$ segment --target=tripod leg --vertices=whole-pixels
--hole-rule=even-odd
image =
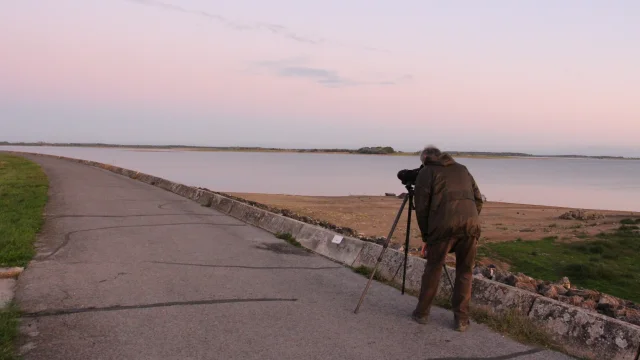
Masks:
[[[447,272],[446,264],[444,264],[443,267],[443,269],[445,273],[451,288],[450,300],[451,302],[454,290],[454,286],[452,280],[448,271]]]
[[[407,195],[404,200],[399,210],[385,242],[383,246],[383,249],[380,254],[378,258],[375,266],[370,276],[366,286],[361,296],[358,304],[354,312],[357,314],[367,292],[369,288],[375,274],[379,264],[382,260],[384,254],[387,249],[398,222],[406,204],[409,199]]]
[[[413,209],[413,195],[411,191],[406,195],[409,199],[408,204],[409,202],[408,211],[408,216],[406,232],[404,261],[403,274],[402,288],[401,292],[404,296],[405,290],[406,272],[407,268],[408,254],[409,243],[410,239],[411,219],[411,213]]]

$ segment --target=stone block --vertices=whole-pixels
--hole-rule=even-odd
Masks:
[[[211,207],[221,212],[228,214],[231,212],[232,208],[237,202],[231,199],[222,196],[216,195],[212,200],[212,202]]]
[[[472,297],[471,301],[473,305],[479,305],[491,308],[494,312],[500,312],[514,309],[518,311],[523,315],[527,315],[533,304],[536,299],[540,298],[540,295],[524,290],[484,278],[478,278],[474,277],[472,285]]]
[[[126,169],[122,169],[121,175],[131,178],[136,172],[132,170]]]
[[[338,234],[330,230],[308,224],[304,224],[302,228],[295,238],[304,246],[310,249],[316,253],[350,266],[354,263],[364,245],[361,240],[340,235],[343,239],[338,243],[333,243],[332,240]]]
[[[213,201],[213,194],[209,192],[200,191],[196,193],[195,199],[191,198],[191,199],[196,201],[198,203],[203,206],[209,207],[212,205]]]
[[[115,173],[121,175],[125,175],[128,170],[125,169],[120,167],[114,166],[112,166],[110,170]]]
[[[401,269],[404,263],[404,254],[392,249],[388,248],[383,255],[376,272],[380,277],[388,281],[392,281],[396,276],[399,269]],[[352,265],[354,267],[365,266],[371,268],[375,266],[383,250],[383,246],[374,243],[362,241],[363,244],[362,249]]]
[[[375,243],[369,242],[364,242],[362,249],[359,255],[354,262],[352,266],[354,267],[365,266],[371,268],[373,268],[379,256],[383,249],[383,246]]]
[[[305,224],[301,222],[284,216],[269,212],[265,212],[259,221],[257,226],[265,230],[274,234],[281,233],[288,233],[295,237],[298,237],[298,235]]]
[[[199,190],[195,188],[190,186],[182,185],[182,186],[178,188],[176,193],[179,195],[192,200],[196,200],[195,199]],[[211,198],[211,202],[213,202],[213,200],[214,194],[209,192],[205,192],[209,194]]]
[[[150,175],[146,176],[142,176],[140,180],[148,184],[156,186],[155,185],[158,183],[160,179],[154,176]]]
[[[413,256],[409,256],[407,261],[407,265],[405,285],[405,289],[410,291],[419,292],[426,263],[426,260],[419,257]],[[402,285],[403,270],[401,267],[394,279],[394,283]]]
[[[421,257],[408,255],[405,283],[405,289],[409,291],[419,292],[421,287],[422,279],[427,261]],[[450,296],[452,291],[443,268],[440,279],[437,296]],[[402,285],[403,277],[403,261],[400,261],[395,277],[392,281],[398,285]],[[455,270],[449,267],[445,267],[453,282],[455,281]],[[397,253],[401,254],[403,260],[404,260],[404,253],[396,251]]]
[[[154,186],[156,186],[167,191],[169,191],[171,192],[173,187],[177,184],[173,182],[165,179],[159,178],[160,181]]]
[[[242,221],[255,226],[258,226],[260,220],[264,215],[265,211],[246,204],[240,202],[236,202],[233,206],[229,214],[230,215]]]
[[[448,273],[452,283],[455,285],[456,270],[452,267],[446,266],[441,275],[439,287],[438,295],[443,296],[450,297],[453,292],[453,288],[449,282],[449,278],[447,277],[447,273]],[[446,268],[446,273],[444,272]],[[425,261],[426,264],[426,260]]]
[[[199,190],[189,191],[191,187],[180,184],[177,183],[172,189],[172,192],[178,195],[192,200],[197,201],[197,199],[195,195]]]
[[[590,359],[631,360],[637,360],[636,356],[640,347],[640,327],[590,311],[551,299],[539,297],[533,305],[529,317],[538,322],[560,343],[573,355]]]

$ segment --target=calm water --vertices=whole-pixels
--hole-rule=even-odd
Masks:
[[[151,174],[188,185],[204,187],[223,192],[245,192],[308,195],[381,195],[386,192],[402,193],[404,189],[396,177],[398,170],[406,168],[415,169],[419,164],[418,157],[392,157],[360,155],[265,153],[206,152],[184,151],[142,151],[136,150],[46,147],[14,147],[0,146],[0,150],[8,150],[59,155],[102,162]],[[583,159],[467,159],[461,158],[457,160],[469,168],[488,200],[518,203],[618,210],[640,211],[640,161]]]

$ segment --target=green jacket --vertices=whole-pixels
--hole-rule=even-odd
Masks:
[[[444,153],[439,158],[427,157],[424,162],[424,166],[420,171],[415,183],[415,210],[417,219],[422,235],[423,242],[430,244],[436,243],[457,236],[466,236],[479,238],[481,231],[479,217],[483,204],[481,193],[473,177],[465,166],[458,163],[448,154]]]

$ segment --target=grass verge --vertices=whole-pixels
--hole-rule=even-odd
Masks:
[[[499,333],[507,336],[516,341],[533,346],[538,346],[557,351],[567,353],[565,349],[558,343],[553,340],[551,336],[540,326],[536,322],[514,310],[498,313],[492,311],[483,307],[477,307],[472,305],[470,308],[470,316],[475,322],[486,325],[493,330]],[[448,310],[452,309],[449,295],[446,291],[438,294],[434,301],[434,305]],[[373,269],[362,265],[356,268],[351,268],[355,272],[369,278]],[[386,280],[380,277],[376,274],[373,279],[400,290],[401,285]],[[415,297],[419,296],[416,291],[405,289],[405,293]]]
[[[373,272],[373,269],[362,265],[361,266],[354,268],[353,267],[353,271],[368,278],[370,277],[372,272]],[[388,284],[392,284],[383,278],[380,276],[378,272],[377,271],[373,278],[374,280]]]
[[[19,311],[13,304],[6,309],[0,310],[0,360],[13,360],[18,358],[15,355],[14,343],[18,333],[18,327]]]
[[[278,238],[284,240],[288,243],[296,247],[301,248],[302,248],[302,245],[289,233],[277,233],[276,236]]]
[[[37,234],[43,223],[42,213],[47,200],[48,180],[41,168],[36,164],[23,158],[6,154],[0,154],[0,267],[20,266],[25,267],[35,253],[33,244]],[[4,360],[15,359],[14,343],[18,332],[18,325],[19,311],[12,303],[8,308],[0,310],[0,359]]]
[[[20,157],[0,153],[0,266],[25,266],[34,255],[35,251],[33,245],[35,238],[43,223],[42,213],[47,200],[48,181],[46,176],[39,165]]]
[[[640,237],[639,226],[625,224],[613,232],[600,234],[594,238],[590,238],[582,241],[567,242],[559,241],[555,236],[536,241],[519,241],[485,244],[480,247],[478,253],[479,257],[490,257],[510,264],[512,272],[521,272],[529,276],[544,280],[555,281],[564,276],[568,276],[572,283],[581,287],[596,290],[625,299],[640,302]]]

